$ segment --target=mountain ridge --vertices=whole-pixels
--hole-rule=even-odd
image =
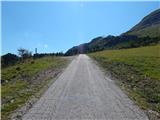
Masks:
[[[87,53],[99,51],[106,49],[115,49],[130,48],[144,46],[152,44],[156,44],[159,43],[160,39],[160,9],[157,9],[146,16],[137,24],[134,26],[128,31],[124,33],[123,33],[119,36],[114,36],[110,35],[106,37],[99,36],[91,40],[90,42],[81,44],[77,46],[75,46],[69,49],[65,54],[68,55],[73,55],[83,53]]]

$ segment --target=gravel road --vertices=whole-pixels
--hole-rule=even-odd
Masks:
[[[75,58],[61,75],[49,88],[44,94],[22,118],[24,120],[63,120],[61,119],[68,120],[77,120],[82,119],[93,120],[149,120],[145,113],[141,110],[121,91],[119,87],[115,85],[114,81],[105,76],[96,64],[86,55],[80,55]]]

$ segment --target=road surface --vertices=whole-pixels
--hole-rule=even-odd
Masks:
[[[79,55],[74,59],[62,74],[49,88],[44,94],[22,118],[24,120],[63,120],[77,120],[82,119],[93,120],[148,120],[148,119],[144,112],[137,107],[115,84],[111,79],[107,78],[94,62],[86,55]]]

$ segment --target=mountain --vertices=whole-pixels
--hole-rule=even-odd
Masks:
[[[131,35],[136,35],[142,37],[146,36],[155,37],[160,36],[160,9],[156,10],[145,17],[136,25],[130,30],[124,34]]]
[[[110,35],[106,37],[102,37],[100,36],[93,39],[90,42],[86,43],[76,46],[73,47],[66,52],[65,55],[73,55],[83,53],[87,53],[99,51],[106,49],[115,49],[130,48],[144,46],[152,44],[156,44],[159,43],[160,39],[160,9],[157,10],[151,13],[145,17],[136,25],[131,29],[125,33],[124,33],[119,36],[114,36]]]

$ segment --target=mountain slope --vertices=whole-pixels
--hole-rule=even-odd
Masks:
[[[131,35],[135,35],[143,37],[146,36],[155,37],[160,36],[160,9],[156,10],[145,17],[136,25],[130,30],[126,33],[125,34]]]
[[[91,42],[82,44],[78,46],[76,46],[70,49],[66,52],[66,55],[72,55],[82,53],[87,53],[104,50],[105,49],[113,49],[130,48],[144,46],[152,44],[156,44],[159,43],[160,39],[160,9],[157,10],[151,13],[142,19],[143,20],[132,28],[132,29],[125,33],[119,36],[114,36],[110,35],[106,37],[97,37],[91,40]]]

